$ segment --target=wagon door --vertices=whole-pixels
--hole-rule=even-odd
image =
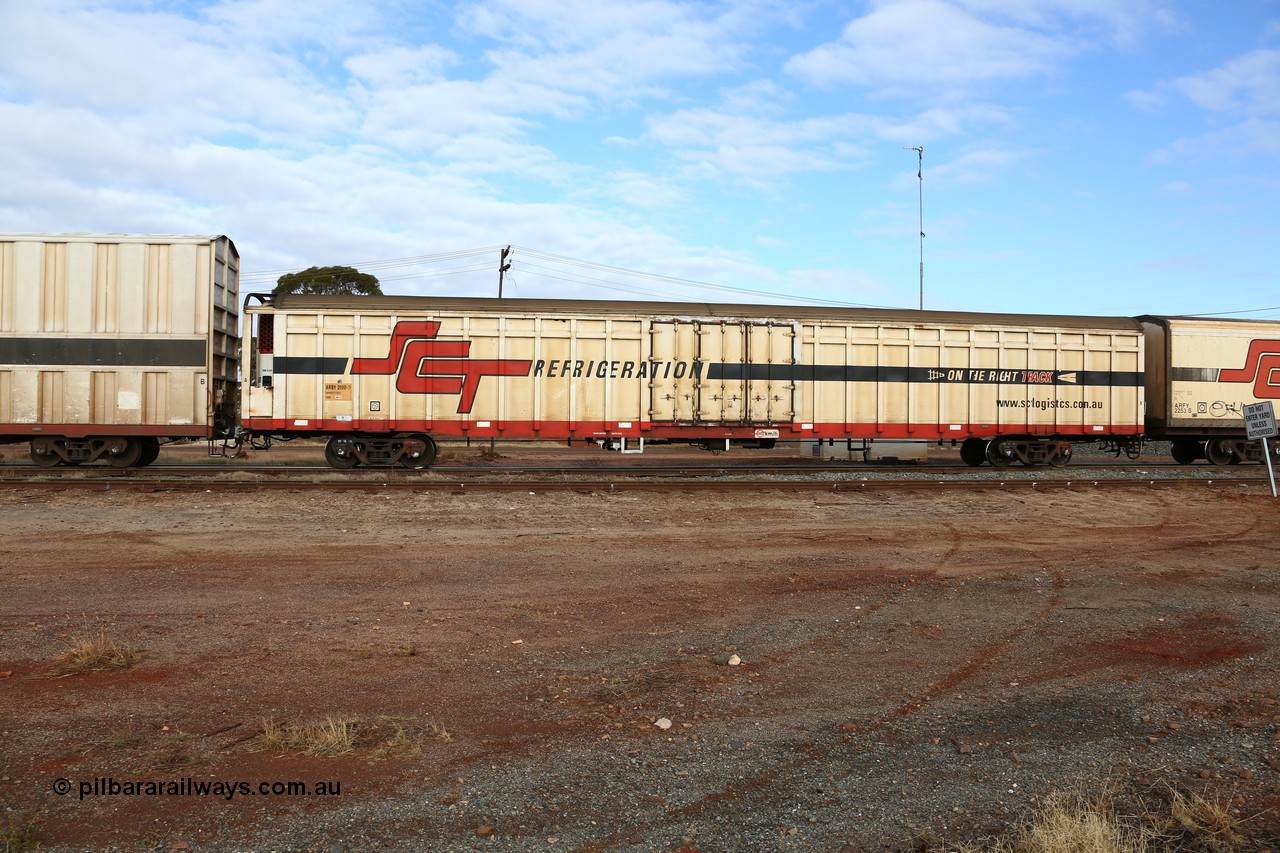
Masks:
[[[736,320],[674,320],[652,320],[650,327],[650,419],[656,421],[739,426],[785,422],[793,419],[795,386],[795,328],[789,324]]]
[[[795,368],[795,327],[790,324],[764,323],[750,323],[745,326],[747,359],[746,376],[747,422],[754,425],[784,423],[794,420]]]
[[[649,408],[648,413],[650,422],[675,423],[694,423],[698,421],[700,389],[698,379],[702,366],[699,360],[699,323],[689,320],[651,320],[649,331],[649,353],[644,369],[648,387]]]
[[[748,380],[742,367],[749,361],[748,338],[745,324],[741,321],[726,320],[718,322],[704,322],[699,324],[698,335],[705,376],[699,387],[699,420],[704,423],[745,424],[749,416],[748,397]]]

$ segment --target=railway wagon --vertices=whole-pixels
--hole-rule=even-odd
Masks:
[[[30,442],[30,456],[38,465],[49,466],[104,460],[120,468],[151,463],[158,453],[161,441],[211,438],[233,431],[237,420],[239,334],[238,253],[226,236],[75,234],[0,234],[0,443]]]
[[[287,295],[246,299],[246,319],[253,324],[254,373],[243,389],[242,424],[249,433],[267,437],[330,436],[325,456],[332,465],[429,465],[435,454],[434,436],[595,441],[643,446],[643,441],[685,441],[709,446],[770,446],[779,439],[905,438],[959,441],[966,462],[1066,464],[1073,440],[1137,438],[1143,432],[1143,329],[1134,319],[668,303],[400,297],[326,297]]]
[[[1147,366],[1148,436],[1171,441],[1173,459],[1185,465],[1202,458],[1219,465],[1247,461],[1261,461],[1261,442],[1245,440],[1243,405],[1267,400],[1280,401],[1280,322],[1201,318],[1141,316],[1145,333]]]

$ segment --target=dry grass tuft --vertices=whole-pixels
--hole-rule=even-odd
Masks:
[[[401,642],[387,642],[379,644],[369,644],[348,648],[339,648],[334,650],[348,652],[355,660],[370,660],[381,655],[392,657],[417,657],[421,652],[414,641],[408,640]]]
[[[260,747],[265,750],[278,751],[291,750],[314,756],[331,757],[349,754],[354,750],[356,742],[357,720],[330,716],[323,721],[307,724],[283,726],[271,720],[265,720],[263,731],[258,740]]]
[[[36,818],[20,819],[10,817],[4,820],[0,827],[0,841],[3,845],[3,853],[26,853],[30,851],[37,851],[41,848],[36,837],[36,833],[40,820]]]
[[[61,657],[60,671],[64,674],[72,674],[101,671],[115,671],[127,669],[141,660],[143,654],[139,649],[123,645],[106,636],[104,632],[99,632],[98,636],[78,639],[75,646]]]
[[[1011,850],[1015,853],[1068,853],[1072,851],[1091,851],[1095,853],[1138,853],[1146,849],[1148,838],[1146,831],[1119,817],[1109,793],[1090,798],[1078,791],[1048,801],[1028,825],[1018,832]]]
[[[1231,813],[1229,798],[1210,800],[1196,793],[1187,794],[1171,788],[1169,809],[1171,828],[1196,838],[1208,837],[1218,842],[1234,843],[1243,840],[1242,828],[1243,820]]]
[[[1026,825],[1004,837],[979,845],[966,845],[956,848],[957,853],[1141,853],[1147,849],[1152,836],[1136,819],[1123,817],[1117,814],[1112,792],[1108,789],[1092,796],[1079,789],[1046,799]]]
[[[1097,794],[1080,788],[1043,801],[1027,824],[1000,837],[973,844],[935,848],[960,853],[1174,853],[1178,851],[1222,851],[1249,848],[1245,824],[1253,818],[1242,818],[1232,810],[1230,795],[1222,795],[1212,799],[1197,793],[1183,791],[1169,784],[1122,791],[1106,784]],[[1123,802],[1129,814],[1122,814],[1116,803]]]
[[[360,719],[329,716],[324,721],[298,725],[283,725],[272,720],[264,720],[262,733],[256,739],[258,749],[277,752],[294,751],[314,756],[333,757],[349,754],[358,750],[366,750],[371,757],[381,759],[396,756],[416,756],[421,754],[427,741],[432,740],[448,743],[454,739],[443,725],[432,722],[422,726],[409,725],[402,721],[386,718],[369,721]]]

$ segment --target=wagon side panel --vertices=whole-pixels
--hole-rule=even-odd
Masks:
[[[234,422],[238,363],[238,257],[227,238],[99,235],[0,235],[0,368],[7,376],[0,412],[0,430],[9,435],[150,435],[162,437],[204,437]]]
[[[1159,412],[1169,434],[1244,434],[1243,405],[1267,400],[1280,400],[1280,323],[1274,322],[1168,318],[1162,322],[1168,338],[1164,342],[1167,361],[1165,368],[1166,398]]]

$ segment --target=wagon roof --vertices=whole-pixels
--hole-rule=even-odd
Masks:
[[[282,293],[274,298],[274,308],[292,311],[382,312],[433,312],[467,314],[484,313],[593,316],[650,316],[729,319],[857,321],[890,324],[990,325],[1003,326],[1139,331],[1141,325],[1131,317],[1114,317],[1017,314],[774,305],[555,299],[427,297],[417,296],[322,296]]]
[[[224,235],[208,234],[132,234],[110,233],[66,232],[64,233],[0,233],[0,242],[41,242],[46,243],[69,242],[85,242],[111,244],[120,243],[169,244],[172,243],[207,243],[222,239],[231,240]]]

